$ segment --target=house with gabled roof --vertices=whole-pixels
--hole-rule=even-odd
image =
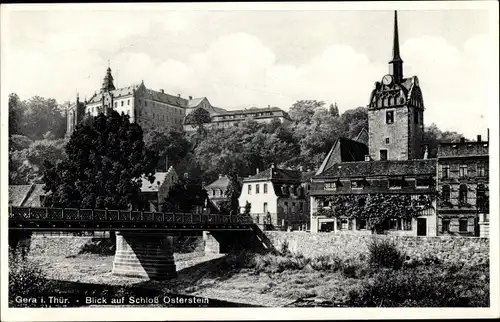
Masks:
[[[271,227],[281,229],[306,230],[309,222],[309,204],[308,195],[310,178],[314,175],[313,171],[304,172],[299,170],[281,169],[273,165],[267,170],[260,172],[257,170],[256,174],[243,179],[242,190],[239,200],[241,212],[244,212],[246,204],[249,203],[251,207],[250,212],[255,222],[267,228]]]

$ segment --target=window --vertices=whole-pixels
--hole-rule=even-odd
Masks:
[[[419,114],[418,110],[414,109],[414,122],[415,124],[419,124]]]
[[[145,106],[147,106],[147,101],[143,102],[145,103]]]
[[[385,138],[385,144],[389,144],[390,143],[390,139],[389,138]]]
[[[115,104],[115,109],[118,105],[118,102],[115,102],[114,106]]]
[[[285,213],[288,213],[289,212],[288,203],[289,202],[284,202]]]
[[[359,230],[366,229],[367,225],[367,223],[366,219],[362,219],[358,218],[356,220],[356,227],[357,225],[356,229]]]
[[[444,218],[442,220],[442,224],[441,231],[442,233],[449,232],[450,232],[450,219]]]
[[[258,184],[256,184],[256,188],[255,191],[256,189],[256,194],[259,194],[260,192],[260,185]]]
[[[304,206],[303,208],[304,205],[303,202],[300,202],[299,205],[299,210],[303,210]]]
[[[468,203],[467,202],[467,189],[468,191],[467,185],[463,184],[459,186],[459,203],[464,204]]]
[[[441,170],[441,178],[448,178],[449,176],[449,169],[450,169],[449,165],[442,165]]]
[[[267,194],[267,183],[264,183],[263,186],[263,193],[266,194]]]
[[[387,160],[387,150],[385,149],[381,149],[380,152],[380,160]]]
[[[485,165],[483,163],[479,163],[478,165],[477,163],[477,171],[476,176],[481,177],[485,177]]]
[[[442,200],[449,203],[450,201],[450,186],[448,185],[444,185],[442,188]]]
[[[405,218],[401,221],[403,221],[403,229],[406,230],[412,230],[412,222],[411,218]]]
[[[263,211],[265,215],[268,211],[268,204],[269,203],[265,202],[263,204]]]
[[[336,190],[336,182],[326,182],[325,185],[325,190]]]
[[[121,101],[121,106],[124,106],[124,101]]]
[[[459,221],[459,231],[462,232],[467,232],[468,230],[468,222],[467,218],[460,218]]]
[[[487,204],[486,189],[484,184],[478,184],[476,192],[476,206],[480,212],[487,211],[488,204],[487,206]]]
[[[459,170],[459,177],[462,178],[466,178],[467,176],[467,165],[460,165]]]
[[[248,186],[248,194],[250,195],[252,191],[252,189],[250,188],[252,188],[250,183]]]
[[[389,124],[395,123],[394,122],[394,111],[387,111],[386,114],[386,123]]]

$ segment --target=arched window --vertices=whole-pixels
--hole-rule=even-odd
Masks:
[[[443,185],[442,190],[442,200],[445,202],[450,202],[450,186],[448,185]]]
[[[467,185],[463,184],[461,184],[459,188],[459,203],[463,204],[467,203]]]

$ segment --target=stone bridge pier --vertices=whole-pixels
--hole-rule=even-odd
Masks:
[[[125,232],[116,232],[116,250],[113,265],[112,274],[130,277],[146,277],[150,279],[170,279],[176,277],[176,267],[173,255],[173,236],[163,233]]]

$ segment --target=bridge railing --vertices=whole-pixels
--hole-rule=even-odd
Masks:
[[[67,222],[74,221],[80,222],[84,221],[95,222],[127,222],[144,223],[175,224],[235,224],[253,224],[251,216],[237,215],[201,214],[197,213],[172,213],[116,210],[90,209],[58,208],[32,207],[25,207],[9,206],[9,220],[20,221],[63,221]]]

